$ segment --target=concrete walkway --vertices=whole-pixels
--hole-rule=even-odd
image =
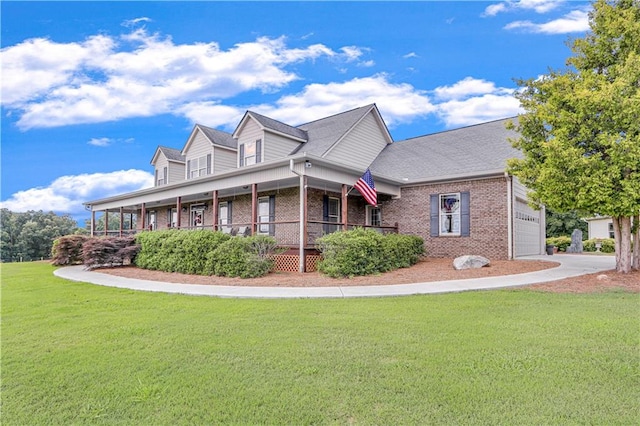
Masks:
[[[60,268],[54,271],[54,275],[64,279],[101,285],[136,290],[195,295],[241,298],[334,298],[395,296],[421,294],[428,294],[506,288],[553,281],[571,277],[599,272],[615,268],[615,256],[572,255],[564,254],[553,256],[530,256],[519,258],[519,260],[544,260],[558,262],[558,267],[535,272],[506,276],[409,284],[335,287],[253,287],[202,285],[170,283],[120,277],[102,273],[85,270],[83,266],[75,266]]]

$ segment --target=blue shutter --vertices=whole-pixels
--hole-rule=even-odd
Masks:
[[[435,237],[439,236],[439,194],[431,194],[430,197],[430,236]]]
[[[191,164],[191,160],[188,160],[187,163],[187,179],[190,179]]]
[[[460,192],[461,201],[460,199],[461,219],[461,237],[470,237],[470,193],[468,192]]]
[[[230,226],[232,225],[232,202],[231,200],[227,202],[227,225]]]
[[[260,163],[261,162],[262,150],[262,141],[263,140],[260,139],[256,140],[256,163]]]
[[[207,154],[207,175],[209,175],[211,174],[212,156],[211,154]]]
[[[154,186],[158,186],[158,170],[156,169],[154,174],[155,178]]]
[[[329,220],[329,198],[327,195],[323,195],[323,222],[328,222]],[[330,233],[329,228],[330,225],[326,224],[323,224],[323,231],[326,235],[326,233]]]
[[[242,167],[244,166],[244,144],[241,144],[239,147],[239,166]]]

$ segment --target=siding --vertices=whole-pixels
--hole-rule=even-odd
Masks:
[[[369,113],[355,128],[350,131],[348,135],[328,152],[323,156],[327,159],[342,163],[351,165],[361,169],[365,169],[370,166],[374,160],[386,145],[387,141],[372,113]]]
[[[186,168],[185,164],[178,163],[174,162],[169,162],[169,182],[170,184],[179,182],[185,180],[186,172]]]
[[[205,137],[201,131],[198,131],[192,143],[189,147],[189,149],[186,153],[186,158],[185,163],[190,160],[205,156],[213,153],[213,148],[211,142]],[[185,177],[186,175],[186,166],[185,168]]]
[[[214,146],[213,164],[213,168],[212,173],[216,174],[226,170],[233,169],[237,168],[237,152],[232,150],[216,147]]]
[[[252,119],[246,121],[247,122],[239,135],[238,140],[238,153],[236,156],[236,167],[239,167],[239,159],[240,145],[255,141],[258,139],[263,139],[263,153],[264,151],[264,133],[256,122]]]
[[[265,140],[263,144],[263,153],[264,161],[275,160],[288,156],[291,152],[299,146],[301,142],[295,141],[283,136],[265,132]]]

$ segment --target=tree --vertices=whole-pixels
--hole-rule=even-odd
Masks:
[[[13,212],[3,208],[0,212],[0,225],[1,229],[0,244],[0,252],[2,262],[37,260],[50,257],[53,241],[60,236],[72,234],[78,230],[76,222],[69,215],[59,216],[52,212],[47,213],[31,211],[20,213]]]
[[[570,236],[573,232],[574,229],[579,229],[582,231],[585,238],[588,232],[588,223],[582,219],[578,212],[573,211],[564,213],[558,213],[548,209],[546,211],[546,237]]]
[[[640,201],[640,0],[597,0],[590,15],[590,31],[584,38],[571,41],[570,46],[574,55],[567,60],[567,70],[551,72],[539,78],[519,81],[521,88],[516,95],[525,111],[511,127],[520,132],[520,137],[511,142],[524,153],[524,158],[509,162],[509,171],[533,190],[530,195],[532,203],[543,204],[557,212],[579,211],[613,217],[616,251],[616,269],[621,273],[640,268],[640,231],[639,227]],[[631,248],[632,233],[636,242],[633,254]]]

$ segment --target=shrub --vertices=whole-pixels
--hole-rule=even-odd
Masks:
[[[601,247],[600,251],[604,253],[615,253],[615,239],[590,239],[583,242],[583,247],[584,251],[589,252],[595,252],[597,251],[596,247],[596,243],[599,242],[601,243]]]
[[[228,240],[219,245],[216,249],[207,255],[206,271],[210,274],[221,276],[248,278],[258,277],[266,274],[273,268],[274,262],[273,257],[277,250],[277,244],[275,239],[271,237],[262,235],[257,235],[245,238],[239,237],[235,237]]]
[[[556,247],[557,247],[559,252],[565,252],[567,248],[567,247],[571,245],[571,237],[565,236],[560,236],[558,237],[551,237],[546,239],[546,244],[548,245],[552,245]]]
[[[316,243],[318,248],[322,255],[322,259],[318,266],[319,271],[332,277],[367,275],[388,271],[415,264],[424,253],[423,239],[415,236],[396,234],[383,235],[372,229],[357,228],[349,231],[332,233],[319,238]]]
[[[207,264],[207,255],[212,252],[223,243],[232,237],[221,232],[214,232],[207,230],[186,231],[182,230],[163,230],[161,231],[145,232],[138,234],[137,240],[142,248],[136,259],[136,266],[146,269],[159,270],[170,272],[178,272],[188,274],[208,275]]]
[[[83,245],[89,238],[88,236],[80,235],[66,235],[68,236],[63,236],[55,240],[52,247],[52,263],[57,266],[79,264],[83,264],[83,253],[82,249]]]
[[[92,268],[100,266],[120,266],[133,262],[139,250],[139,246],[135,245],[135,237],[104,237],[100,238],[91,238],[84,242],[82,249],[83,262],[87,267]]]

